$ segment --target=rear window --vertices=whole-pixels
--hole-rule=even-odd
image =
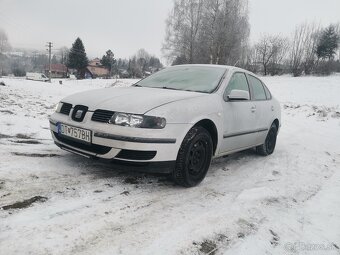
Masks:
[[[267,99],[271,99],[272,98],[271,94],[269,90],[266,86],[267,85],[265,85],[262,83],[265,90],[266,95]]]

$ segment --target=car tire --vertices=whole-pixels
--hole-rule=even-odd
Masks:
[[[204,178],[210,166],[211,161],[213,153],[213,144],[212,139],[209,133],[205,128],[198,126],[194,126],[187,134],[184,139],[179,150],[178,155],[176,161],[176,165],[174,170],[172,174],[173,179],[176,184],[186,187],[192,187],[198,185]]]
[[[267,156],[273,153],[276,145],[277,135],[277,127],[275,123],[273,123],[270,128],[269,130],[264,144],[261,145],[256,147],[256,150],[258,154],[265,156]]]

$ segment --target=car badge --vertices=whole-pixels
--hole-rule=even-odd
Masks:
[[[76,114],[75,115],[76,120],[77,119],[81,119],[83,112],[83,110],[77,110]]]

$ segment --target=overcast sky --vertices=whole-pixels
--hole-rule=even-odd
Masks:
[[[0,27],[6,31],[13,47],[21,47],[42,49],[47,41],[53,41],[55,49],[65,46],[70,47],[78,35],[83,41],[89,57],[102,56],[108,48],[112,49],[116,56],[124,58],[132,55],[140,48],[144,48],[149,52],[160,57],[162,43],[165,33],[165,20],[172,7],[173,0],[98,0],[94,1],[84,0],[0,0]],[[249,16],[251,27],[250,41],[254,41],[264,34],[280,34],[288,37],[296,25],[305,21],[314,21],[323,25],[340,22],[340,0],[249,0]]]

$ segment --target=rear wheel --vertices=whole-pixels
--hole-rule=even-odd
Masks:
[[[187,134],[184,139],[179,150],[176,162],[176,166],[173,172],[173,178],[176,183],[182,186],[188,187],[192,187],[198,185],[204,178],[210,166],[213,150],[213,143],[210,135],[208,131],[202,127],[198,126],[192,128]]]
[[[273,153],[276,145],[277,133],[277,127],[275,123],[273,123],[270,128],[266,138],[265,143],[261,145],[256,147],[256,151],[261,155],[265,156],[269,155]]]

